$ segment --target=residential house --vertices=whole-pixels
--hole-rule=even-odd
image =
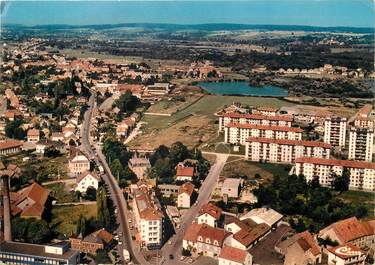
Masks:
[[[252,255],[248,252],[245,250],[240,249],[224,245],[220,252],[218,259],[218,265],[251,265],[253,264],[252,259]]]
[[[200,210],[199,209],[198,215],[196,218],[198,224],[206,224],[212,227],[218,227],[219,224],[221,220],[222,214],[222,209],[211,203],[206,203],[208,204],[203,205]]]
[[[195,167],[191,166],[185,166],[181,164],[178,164],[176,168],[176,180],[181,181],[192,181],[195,174]]]
[[[375,235],[374,228],[370,222],[360,221],[355,217],[352,217],[347,219],[336,222],[320,230],[318,237],[325,239],[329,238],[332,240],[337,241],[340,245],[344,245],[348,243],[352,244],[360,248],[372,247],[375,242]]]
[[[320,248],[317,242],[313,236],[309,231],[304,231],[304,232],[296,234],[289,238],[281,242],[275,247],[279,252],[285,256],[284,261],[284,265],[292,265],[299,264],[303,265],[314,264],[320,264],[322,259],[322,253]]]
[[[69,172],[74,176],[78,176],[85,172],[90,170],[90,162],[88,158],[82,154],[80,153],[76,153],[70,158],[68,166],[69,170]]]
[[[31,143],[37,143],[40,139],[40,133],[38,129],[29,129],[27,132],[27,141]]]
[[[69,239],[71,243],[71,248],[75,250],[77,250],[81,252],[96,255],[96,251],[99,249],[104,249],[110,245],[113,240],[113,236],[103,228],[101,229],[96,231],[84,237],[83,239],[78,236],[79,237],[70,237]]]
[[[192,204],[194,197],[194,186],[192,183],[188,182],[182,184],[178,192],[177,201],[177,206],[180,208],[190,208]]]
[[[87,171],[81,174],[82,175],[77,176],[76,181],[76,185],[77,185],[75,189],[76,191],[80,191],[82,193],[86,193],[86,192],[89,187],[94,187],[92,188],[98,189],[100,178],[94,173]]]

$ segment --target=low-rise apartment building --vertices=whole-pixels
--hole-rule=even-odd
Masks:
[[[351,127],[349,131],[349,146],[348,159],[357,160],[362,160],[372,162],[373,155],[374,149],[374,132],[373,128]]]
[[[39,142],[40,138],[40,134],[39,130],[35,129],[31,129],[27,131],[27,141],[31,143],[35,143]]]
[[[362,161],[340,160],[334,159],[328,159],[305,157],[301,157],[296,159],[294,171],[295,175],[304,175],[307,181],[311,181],[315,177],[319,178],[319,183],[324,186],[330,186],[333,179],[335,175],[340,176],[342,175],[345,169],[349,171],[350,177],[349,189],[362,189],[371,191],[375,191],[375,163],[371,163]]]
[[[275,139],[302,140],[302,136],[303,130],[299,128],[284,126],[275,126],[265,125],[247,124],[233,123],[229,123],[225,126],[224,133],[224,142],[234,144],[238,144],[245,145],[246,141],[249,137],[257,137]]]
[[[88,235],[83,238],[73,236],[69,238],[73,250],[78,250],[81,252],[85,253],[89,253],[95,255],[97,250],[99,249],[103,249],[109,246],[113,239],[113,236],[103,228],[101,229],[96,231]]]
[[[252,265],[252,255],[248,252],[247,251],[232,247],[225,245],[224,245],[219,255],[218,262],[219,265]]]
[[[133,213],[135,226],[138,232],[136,237],[139,242],[141,246],[147,247],[149,249],[158,249],[162,247],[163,241],[164,213],[161,211],[161,207],[157,199],[152,193],[152,192],[146,189],[137,189],[133,201]]]
[[[293,140],[281,139],[273,139],[265,138],[249,137],[246,142],[245,151],[245,158],[248,160],[260,162],[283,163],[291,163],[297,159],[295,158],[304,157],[329,158],[331,145],[326,143],[314,141]]]
[[[145,158],[138,157],[134,157],[130,159],[128,163],[129,168],[135,173],[138,179],[142,179],[146,176],[147,172],[148,169],[152,167],[151,166],[149,159]]]
[[[346,245],[342,245],[327,249],[328,251],[328,265],[365,265],[366,255],[367,257],[366,252],[359,248],[351,244],[344,244]]]
[[[5,155],[14,154],[19,152],[22,150],[23,142],[16,140],[6,140],[2,142],[0,142],[0,155]]]
[[[292,127],[293,118],[288,115],[268,115],[270,116],[258,114],[238,113],[224,113],[219,115],[219,131],[224,131],[226,125],[230,123],[249,124],[258,125],[275,126]]]
[[[342,117],[328,117],[325,119],[324,126],[324,142],[336,147],[340,147],[340,148],[345,146],[346,137],[347,119]]]

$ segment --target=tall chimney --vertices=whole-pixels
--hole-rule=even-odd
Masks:
[[[1,189],[2,187],[3,205],[3,209],[4,233],[4,240],[7,241],[12,241],[11,224],[10,202],[9,187],[9,177],[5,175],[3,175],[2,177],[1,175],[2,184]]]

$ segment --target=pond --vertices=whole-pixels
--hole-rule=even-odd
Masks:
[[[235,95],[258,96],[264,96],[283,97],[288,95],[288,91],[280,87],[270,85],[266,85],[261,87],[250,86],[248,82],[244,81],[239,81],[231,82],[199,82],[196,84],[206,91],[212,94],[221,95]]]

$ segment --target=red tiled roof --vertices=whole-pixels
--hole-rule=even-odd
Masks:
[[[278,115],[272,116],[268,115],[252,114],[233,113],[226,113],[218,115],[222,117],[237,118],[242,118],[260,120],[266,120],[283,121],[293,122],[293,117],[288,115]]]
[[[107,243],[107,244],[113,240],[113,236],[103,228],[101,229],[96,231],[91,234],[92,235],[101,239],[106,243]]]
[[[260,223],[262,224],[257,224],[255,227],[248,230],[244,229],[242,229],[235,234],[234,234],[233,238],[235,239],[243,245],[247,247],[252,244],[252,243],[266,234],[271,228],[270,226],[264,223]]]
[[[224,239],[231,233],[226,232],[224,229],[212,227],[206,224],[202,224],[202,226],[198,233],[197,241],[212,245],[215,245],[215,241],[217,241],[217,246],[221,247],[224,241]],[[209,239],[210,243],[207,242],[207,239]]]
[[[303,232],[298,234],[301,240],[302,238],[304,242],[305,241],[308,246],[308,250],[309,248],[311,252],[314,256],[316,256],[321,253],[320,252],[319,245],[318,247],[317,243],[309,231],[305,231]]]
[[[264,138],[254,137],[249,137],[247,140],[247,142],[252,142],[269,143],[273,143],[283,145],[290,145],[301,146],[314,147],[318,147],[327,148],[327,149],[331,148],[331,144],[325,143],[324,142],[312,141],[297,140],[279,139]]]
[[[188,182],[185,183],[180,186],[178,194],[186,193],[191,197],[194,191],[194,185],[192,183]]]
[[[199,215],[208,214],[215,218],[216,220],[220,219],[220,217],[222,213],[222,209],[221,209],[215,205],[211,203],[206,203],[208,204],[203,205],[199,211]]]
[[[84,172],[76,178],[76,183],[78,183],[88,175],[90,175],[97,179],[98,180],[99,180],[98,176],[96,174],[89,171],[86,171]]]
[[[240,249],[232,247],[225,245],[221,250],[219,257],[220,258],[227,260],[233,261],[238,263],[243,264],[248,254],[247,251]]]
[[[39,130],[35,129],[30,129],[29,131],[28,129],[27,136],[39,136],[40,135]]]
[[[197,240],[198,234],[203,225],[204,224],[192,223],[186,230],[185,234],[184,235],[183,240],[185,240],[191,242],[196,242]]]
[[[338,246],[326,249],[328,250],[328,251],[341,258],[342,259],[348,259],[352,257],[358,256],[364,254],[366,254],[367,253],[358,247],[352,244],[348,243],[348,244]]]
[[[369,226],[365,225],[359,221],[356,217],[352,217],[347,219],[339,221],[330,225],[330,226],[336,234],[343,242],[347,242],[366,236],[373,235],[375,230],[371,230]]]
[[[190,167],[178,166],[177,169],[176,176],[186,176],[193,177],[194,175],[194,167]]]
[[[252,124],[234,123],[229,123],[224,126],[228,127],[241,128],[246,129],[250,129],[267,130],[280,131],[293,132],[297,132],[302,133],[303,131],[303,129],[294,127],[280,126],[276,126],[260,125]]]
[[[304,163],[315,164],[333,166],[340,166],[350,168],[361,168],[374,169],[375,171],[375,163],[373,163],[362,161],[343,160],[333,159],[315,158],[309,157],[298,157],[300,158],[296,158],[296,163]]]
[[[20,147],[24,144],[20,141],[16,140],[7,140],[3,142],[0,142],[0,150],[8,149],[11,148]]]

